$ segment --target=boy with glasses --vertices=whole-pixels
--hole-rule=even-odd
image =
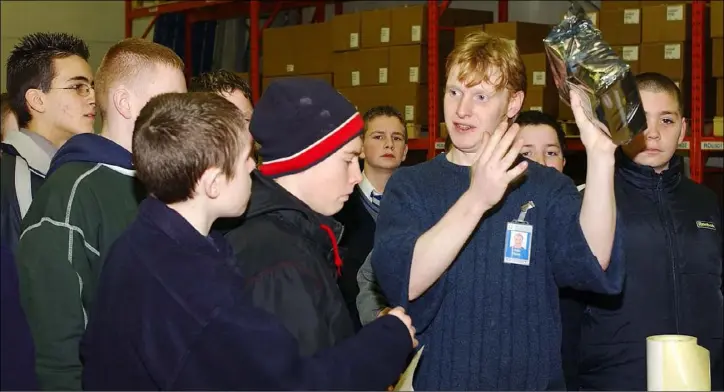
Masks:
[[[46,183],[37,196],[23,222],[17,257],[21,298],[35,340],[38,377],[41,389],[80,390],[81,364],[78,351],[79,341],[84,331],[105,253],[135,216],[139,201],[146,195],[136,178],[131,159],[131,142],[135,118],[151,97],[166,92],[186,92],[182,60],[168,48],[142,39],[132,38],[120,42],[111,47],[103,59],[96,76],[96,97],[103,119],[101,135],[87,134],[75,136],[59,150],[51,162]]]

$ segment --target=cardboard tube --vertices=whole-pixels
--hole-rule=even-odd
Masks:
[[[709,351],[698,345],[696,337],[681,335],[659,335],[648,337],[646,342],[647,354],[647,391],[711,391],[711,381]]]

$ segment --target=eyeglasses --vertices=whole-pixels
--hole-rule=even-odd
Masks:
[[[75,90],[76,94],[77,94],[82,97],[87,97],[90,93],[92,89],[94,89],[95,88],[86,84],[78,84],[70,87],[52,88],[49,89],[70,90]]]

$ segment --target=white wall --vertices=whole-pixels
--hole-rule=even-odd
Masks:
[[[31,33],[44,31],[51,32],[64,32],[76,35],[85,40],[90,50],[90,65],[95,70],[98,66],[104,54],[111,45],[124,38],[124,2],[120,0],[91,1],[84,0],[80,1],[0,1],[0,30],[1,41],[0,45],[2,60],[0,83],[0,90],[5,92],[6,68],[6,60],[13,47],[18,41],[20,37]],[[134,21],[134,31],[138,36],[144,31],[149,21]]]

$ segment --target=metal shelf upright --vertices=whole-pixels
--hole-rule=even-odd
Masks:
[[[324,21],[326,12],[325,6],[329,3],[335,3],[335,14],[342,14],[342,2],[333,0],[317,1],[274,1],[248,0],[162,1],[146,7],[133,7],[133,0],[125,0],[125,34],[127,38],[133,36],[133,20],[145,17],[153,17],[141,37],[146,38],[159,16],[163,14],[182,12],[185,16],[185,42],[184,59],[186,76],[190,78],[192,66],[190,54],[192,50],[191,28],[194,23],[215,20],[229,19],[247,16],[250,20],[250,69],[249,76],[253,100],[257,102],[260,92],[260,78],[259,65],[261,36],[263,29],[269,27],[278,13],[285,10],[316,7],[312,22]],[[260,29],[259,24],[261,16],[268,18],[265,23]]]

